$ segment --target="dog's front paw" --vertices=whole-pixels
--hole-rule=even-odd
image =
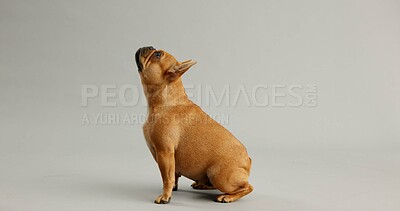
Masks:
[[[161,195],[157,197],[154,202],[157,204],[165,204],[169,203],[169,202],[171,198],[172,197],[164,196],[166,195]]]

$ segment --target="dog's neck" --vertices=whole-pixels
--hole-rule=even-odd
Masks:
[[[150,111],[156,108],[163,106],[171,106],[182,105],[187,104],[191,102],[188,98],[185,91],[183,84],[180,78],[175,81],[168,84],[158,85],[150,85],[144,86],[144,92],[147,99],[148,105]]]

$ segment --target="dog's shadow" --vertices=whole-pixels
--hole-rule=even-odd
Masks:
[[[119,200],[123,200],[147,202],[153,202],[156,197],[162,193],[162,184],[154,184],[146,182],[134,182],[130,183],[126,181],[122,182],[116,181],[87,180],[83,181],[76,181],[70,188],[74,189],[74,192],[84,195],[89,195],[93,197],[107,197],[108,199]],[[179,186],[178,190],[172,193],[174,198],[182,198],[191,200],[214,201],[217,196],[222,193],[216,190],[196,190],[185,184]]]
[[[186,188],[181,188],[176,191],[175,191],[172,193],[178,195],[176,196],[189,197],[194,198],[197,200],[214,201],[219,194],[221,194],[219,191],[215,190],[196,190],[190,187],[184,187]]]

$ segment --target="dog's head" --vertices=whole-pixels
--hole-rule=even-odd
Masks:
[[[143,85],[161,85],[168,84],[176,80],[192,66],[197,62],[190,60],[179,62],[170,54],[162,50],[157,50],[150,46],[148,47],[143,47],[138,49],[135,55],[136,62],[141,78]]]

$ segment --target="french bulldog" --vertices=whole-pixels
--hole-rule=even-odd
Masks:
[[[136,53],[135,58],[148,105],[148,116],[143,128],[144,135],[147,145],[159,167],[163,183],[163,193],[154,200],[156,204],[165,204],[170,201],[173,190],[177,190],[179,177],[183,176],[195,181],[191,186],[195,189],[217,189],[223,193],[216,198],[216,202],[229,203],[237,200],[253,191],[253,187],[248,183],[252,161],[242,143],[238,140],[226,129],[210,117],[198,106],[189,99],[185,91],[181,78],[184,73],[197,62],[190,60],[179,62],[170,54],[163,50],[157,50],[151,46],[139,48]]]

